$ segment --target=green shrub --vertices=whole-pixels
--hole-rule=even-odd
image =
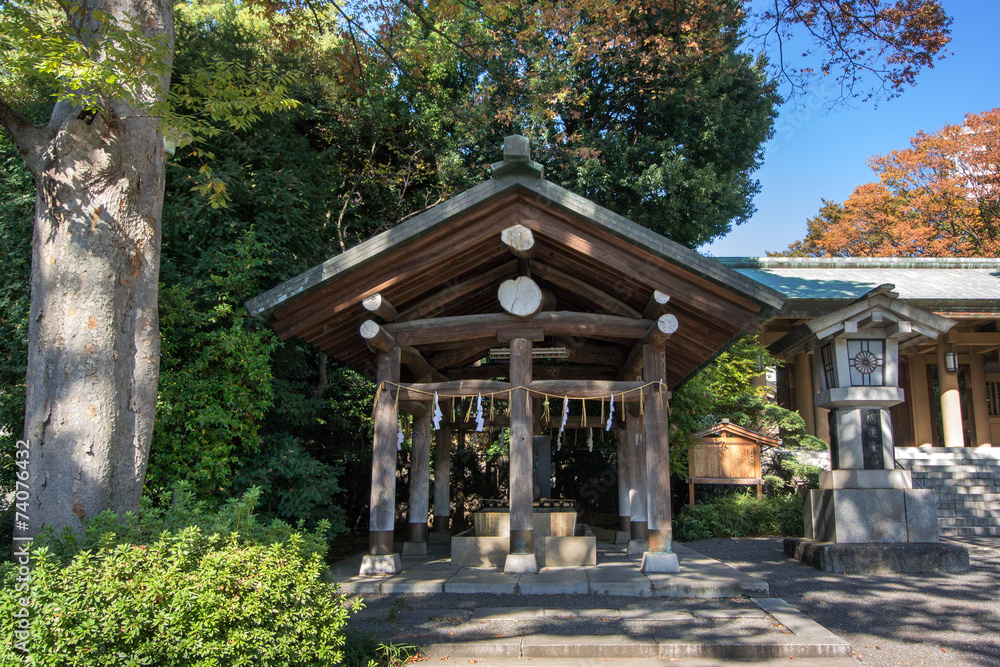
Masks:
[[[765,479],[774,478],[772,488],[778,491],[787,490],[794,491],[803,486],[808,489],[817,489],[819,482],[819,475],[822,469],[815,465],[800,463],[791,452],[781,452],[772,459],[769,465],[765,465]]]
[[[719,537],[739,537],[773,535],[797,536],[802,534],[803,506],[801,497],[797,495],[765,497],[758,501],[754,492],[742,492],[720,496],[686,507],[674,518],[674,534],[679,541],[691,541]]]
[[[212,513],[183,485],[159,506],[145,499],[139,512],[121,518],[107,511],[86,523],[84,535],[43,533],[32,553],[29,656],[16,649],[12,624],[8,624],[0,646],[0,665],[16,664],[83,667],[135,665],[217,667],[249,665],[340,665],[345,650],[344,627],[349,613],[327,576],[325,527],[305,534],[280,521],[261,523],[253,512],[261,491],[255,488]],[[27,593],[17,590],[18,568],[7,561],[0,570],[0,616],[11,620]]]
[[[31,591],[30,665],[69,667],[149,665],[205,667],[247,665],[332,665],[341,662],[344,640],[343,631],[348,615],[342,598],[324,578],[326,568],[320,553],[308,555],[300,536],[269,544],[246,544],[236,535],[206,535],[197,526],[163,534],[150,544],[112,544],[76,553],[64,567],[45,546],[35,551]],[[10,619],[15,606],[13,569],[8,569],[0,605],[0,613]],[[9,635],[0,649],[5,665],[17,658]]]

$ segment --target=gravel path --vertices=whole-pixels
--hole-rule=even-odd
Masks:
[[[852,643],[857,660],[866,665],[1000,666],[1000,539],[989,546],[969,545],[972,570],[965,574],[889,575],[836,575],[826,574],[784,557],[781,538],[708,539],[689,544],[693,549],[769,582],[772,596],[784,599],[831,631]]]

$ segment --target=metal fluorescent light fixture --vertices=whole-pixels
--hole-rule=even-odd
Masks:
[[[560,347],[538,348],[532,347],[532,359],[568,359],[568,352],[565,347]],[[494,348],[489,350],[489,359],[492,361],[509,361],[510,357],[510,348]]]

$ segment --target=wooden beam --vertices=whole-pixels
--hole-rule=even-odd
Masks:
[[[511,324],[525,321],[506,314],[482,314],[409,321],[387,324],[385,328],[401,345],[419,345],[493,336],[502,328],[509,328]],[[639,320],[607,315],[558,311],[541,313],[527,321],[533,326],[544,328],[546,336],[561,335],[631,339],[640,339],[655,322],[648,320]]]
[[[647,319],[656,319],[666,312],[666,308],[670,300],[670,296],[659,290],[654,290],[642,316]]]
[[[415,401],[399,401],[399,412],[419,417],[427,413],[430,407],[427,403]]]
[[[502,382],[482,380],[461,380],[448,382],[430,383],[418,383],[400,384],[398,391],[400,401],[433,401],[433,395],[436,391],[440,399],[462,396],[507,392],[511,387],[510,382]],[[394,398],[397,392],[397,387],[392,387],[391,392]]]
[[[440,352],[430,357],[429,363],[436,368],[461,368],[486,357],[490,349],[496,345],[495,339],[484,343],[478,343],[466,347]]]
[[[569,396],[573,398],[583,398],[587,399],[608,398],[613,393],[618,401],[622,393],[627,393],[626,401],[639,400],[638,389],[645,384],[640,381],[633,382],[615,381],[583,380],[535,380],[529,386],[530,391],[559,396]],[[660,385],[654,385],[643,391],[643,396],[652,391],[658,391]]]
[[[400,346],[401,356],[401,363],[408,368],[419,378],[425,378],[436,381],[447,381],[448,379],[424,359],[421,353],[413,346]],[[380,325],[372,320],[367,320],[360,326],[360,333],[371,350],[383,353],[388,352],[397,346],[395,339]]]
[[[607,416],[605,414],[605,422],[601,422],[600,416],[591,414],[585,423],[581,415],[571,415],[567,417],[565,428],[569,430],[587,428],[605,428]],[[553,407],[553,412],[548,420],[536,417],[535,423],[541,428],[549,428],[558,429],[562,422],[561,414],[556,414],[562,407],[558,404]],[[493,420],[488,419],[488,413],[484,420],[484,430],[500,428],[505,428],[509,426],[509,419],[502,415],[496,415]],[[470,431],[475,431],[477,424],[472,415],[469,421],[462,420],[454,422],[451,426],[456,429],[462,429]],[[616,398],[616,410],[613,425],[622,425],[624,419],[623,414],[617,411],[618,405]],[[484,410],[489,411],[484,404]]]
[[[641,319],[643,315],[623,301],[609,294],[603,290],[587,283],[575,277],[562,272],[548,265],[536,262],[532,265],[536,275],[541,279],[561,288],[573,292],[601,309],[608,314],[637,319]]]
[[[567,361],[580,364],[602,365],[620,367],[624,361],[627,353],[625,349],[618,345],[604,345],[587,342],[581,344],[581,341],[570,337],[554,337],[553,342],[566,348],[568,356]]]
[[[515,257],[527,260],[534,256],[536,249],[533,234],[528,228],[519,224],[505,229],[501,233],[501,240]]]
[[[439,399],[463,396],[470,396],[505,393],[514,386],[509,382],[485,380],[453,380],[447,382],[425,383],[399,383],[399,387],[394,386],[389,390],[395,399],[398,390],[399,401],[432,401],[434,392],[438,394]],[[587,380],[535,380],[528,385],[529,391],[558,396],[569,396],[575,399],[582,398],[589,400],[610,397],[613,393],[618,401],[624,392],[627,402],[639,400],[638,388],[643,387],[644,382],[630,382]],[[660,390],[660,385],[653,385],[643,390],[643,396]],[[505,400],[506,396],[497,399]]]
[[[643,345],[663,345],[670,336],[678,330],[678,323],[677,318],[670,314],[664,314],[659,317],[642,338],[634,345],[621,369],[621,379],[627,379],[637,377],[641,372],[643,360]]]
[[[435,368],[429,363],[417,349],[410,346],[403,346],[401,349],[401,363],[410,369],[418,379],[425,378],[430,381],[443,382],[450,379]]]
[[[616,368],[609,366],[589,366],[542,364],[536,362],[533,366],[533,377],[546,380],[614,380],[616,373]],[[509,377],[509,365],[505,363],[492,363],[479,366],[470,366],[462,368],[450,368],[443,371],[451,380],[480,379],[491,379],[499,377]]]
[[[506,263],[486,272],[478,274],[466,280],[450,286],[404,310],[397,315],[395,322],[405,322],[420,319],[478,289],[488,286],[517,273],[517,260],[512,260]]]
[[[392,335],[386,331],[383,327],[373,320],[367,320],[360,326],[360,334],[370,349],[383,353],[388,352],[397,346],[397,344]]]
[[[389,301],[379,292],[362,300],[362,305],[364,309],[379,319],[383,322],[391,322],[397,317],[397,311]]]

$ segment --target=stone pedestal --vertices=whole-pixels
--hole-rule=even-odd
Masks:
[[[936,495],[933,490],[893,488],[842,488],[811,490],[805,499],[804,514],[804,529],[805,537],[825,542],[834,542],[839,544],[908,542],[937,543],[939,539]]]
[[[510,574],[538,573],[538,568],[539,570],[536,557],[534,553],[509,553],[506,557],[504,567],[504,572]]]
[[[363,558],[360,570],[360,575],[375,576],[384,576],[397,574],[402,568],[400,555],[396,553],[373,555],[366,554]]]
[[[967,572],[970,568],[968,548],[960,545],[941,543],[897,543],[840,544],[805,538],[785,538],[784,551],[789,558],[793,558],[824,572],[853,574],[898,572],[903,573],[916,573],[939,572],[956,573]]]
[[[645,552],[641,561],[640,571],[644,573],[674,573],[679,572],[679,561],[676,553],[652,552]]]

